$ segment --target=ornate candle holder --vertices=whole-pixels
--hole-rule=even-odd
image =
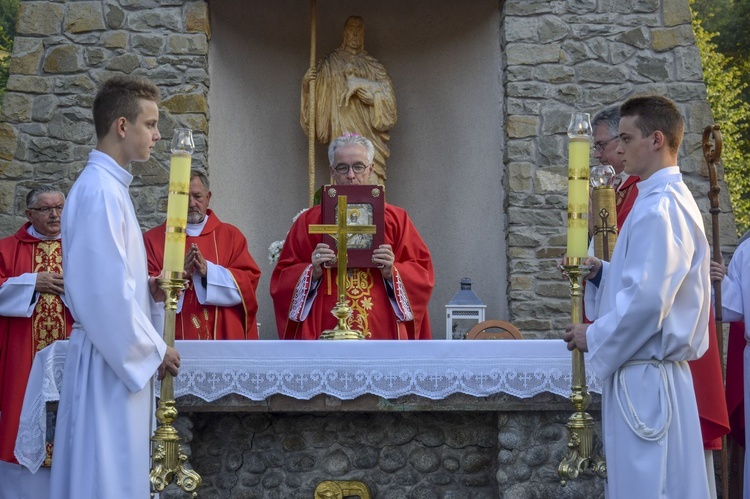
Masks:
[[[575,411],[570,417],[567,424],[568,432],[568,453],[558,467],[558,474],[564,487],[569,479],[575,479],[583,471],[591,469],[601,478],[606,478],[606,463],[602,457],[594,454],[594,445],[595,435],[593,418],[586,411],[590,402],[590,395],[587,388],[585,363],[583,353],[578,349],[574,349],[572,353],[572,382],[570,399],[573,404]],[[583,264],[584,258],[566,258],[562,268],[563,274],[569,279],[571,296],[571,323],[576,324],[582,323],[583,278],[588,274],[591,267]]]
[[[176,129],[172,140],[171,149],[173,154],[171,161],[163,272],[164,277],[156,280],[166,295],[165,301],[164,342],[174,348],[176,311],[180,292],[186,284],[186,280],[182,278],[184,263],[191,157],[194,147],[191,129]],[[152,490],[161,493],[172,480],[185,492],[192,492],[192,497],[197,497],[196,489],[201,485],[202,480],[198,473],[183,466],[188,457],[180,450],[178,431],[172,425],[178,414],[175,406],[173,376],[167,371],[161,383],[159,404],[155,414],[159,425],[151,439],[152,443],[150,481]]]

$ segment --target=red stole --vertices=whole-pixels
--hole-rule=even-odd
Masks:
[[[0,410],[2,414],[0,421],[0,460],[17,463],[13,454],[23,400],[30,371],[36,353],[58,339],[66,339],[70,335],[73,319],[59,296],[45,293],[40,295],[32,317],[0,317]],[[60,241],[40,241],[27,233],[30,223],[26,223],[17,233],[0,241],[0,286],[10,277],[16,277],[25,273],[48,272],[62,273],[62,254]],[[51,462],[51,446],[48,445],[45,466]]]
[[[175,338],[188,340],[223,339],[235,340],[258,339],[258,333],[256,317],[258,308],[256,294],[260,274],[260,270],[248,250],[246,239],[237,228],[229,224],[222,223],[212,211],[208,210],[209,219],[200,235],[186,237],[186,248],[193,244],[197,244],[204,258],[229,270],[241,294],[242,303],[231,307],[224,307],[200,304],[191,279],[185,292],[181,312],[176,316]],[[150,275],[160,275],[163,263],[165,223],[145,233],[144,238]]]
[[[637,197],[638,193],[637,183],[640,181],[640,177],[631,175],[627,178],[623,184],[616,189],[615,194],[616,207],[618,230],[621,230],[629,213],[630,212]]]

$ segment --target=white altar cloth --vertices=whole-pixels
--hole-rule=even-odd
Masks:
[[[257,341],[177,341],[176,346],[181,356],[181,371],[174,381],[175,398],[191,394],[209,402],[230,394],[237,394],[258,402],[278,393],[305,401],[323,393],[346,401],[368,393],[390,399],[408,395],[417,395],[435,400],[460,392],[481,398],[501,392],[525,399],[546,391],[568,397],[571,384],[571,356],[562,340],[390,341],[294,341],[261,340]],[[59,400],[68,341],[59,341],[36,354],[27,387],[15,452],[18,462],[35,472],[44,459],[46,426],[46,403]],[[590,392],[601,393],[601,380],[589,369],[587,379]]]

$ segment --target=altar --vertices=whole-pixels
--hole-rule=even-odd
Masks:
[[[316,484],[324,480],[360,480],[367,484],[375,497],[603,497],[603,481],[588,474],[561,487],[556,468],[567,451],[565,422],[573,410],[569,400],[572,358],[561,340],[451,341],[434,340],[418,342],[378,341],[315,342],[291,341],[213,342],[177,341],[182,360],[180,375],[175,379],[175,394],[180,415],[177,424],[191,463],[205,480],[198,497],[287,497],[312,498]],[[58,400],[68,342],[58,341],[36,356],[28,386],[16,448],[17,460],[33,471],[42,463],[46,439],[50,439],[48,405]],[[587,377],[594,400],[590,411],[598,422],[601,380],[591,371]],[[172,484],[161,497],[185,497]]]

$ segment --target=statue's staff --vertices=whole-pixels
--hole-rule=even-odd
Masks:
[[[719,215],[721,211],[719,201],[720,186],[719,186],[716,166],[721,157],[722,143],[720,125],[710,125],[704,128],[702,136],[702,146],[703,154],[707,164],[710,184],[710,188],[708,193],[712,226],[713,261],[721,263],[723,259],[721,255]],[[714,314],[718,348],[722,372],[722,380],[726,376],[723,358],[724,347],[723,342],[723,330],[721,280],[713,283],[714,293]],[[723,497],[729,497],[728,457],[727,452],[727,439],[725,434],[722,438],[721,460]]]
[[[311,34],[310,57],[310,69],[314,75],[309,82],[309,99],[308,122],[308,166],[309,188],[309,206],[312,207],[314,199],[315,187],[315,150],[316,128],[316,81],[317,75],[315,75],[316,59],[316,33],[317,17],[316,0],[311,0],[310,7],[310,26]]]

